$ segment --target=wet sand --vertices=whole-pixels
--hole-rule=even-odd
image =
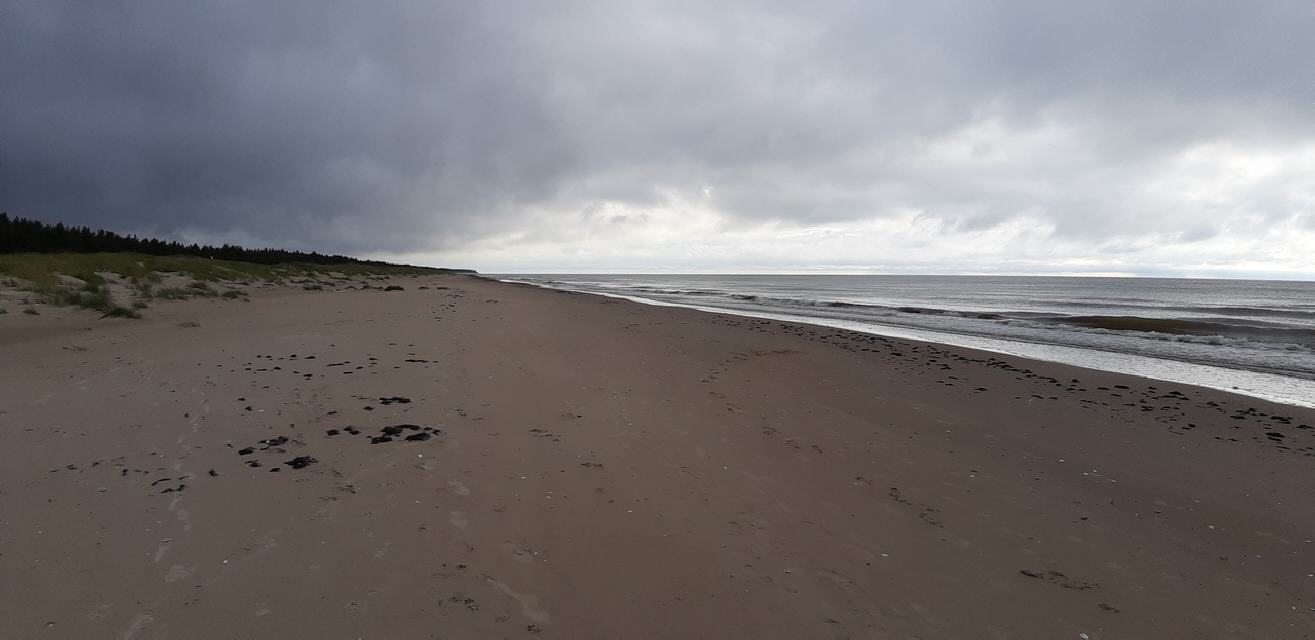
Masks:
[[[207,299],[158,305],[142,320],[98,320],[91,316],[0,316],[0,611],[0,636],[8,638],[1084,638],[1315,638],[1315,412],[1204,389],[966,350],[822,328],[657,307],[457,276],[395,280],[405,291],[260,291],[249,302]]]

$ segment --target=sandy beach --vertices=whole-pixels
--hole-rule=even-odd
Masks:
[[[200,299],[155,305],[144,319],[97,319],[94,314],[0,315],[0,577],[0,638],[1315,638],[1315,412],[1210,390],[930,344],[546,290],[461,275],[393,279],[400,291],[259,290],[245,300]]]

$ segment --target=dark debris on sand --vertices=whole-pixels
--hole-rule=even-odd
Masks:
[[[298,469],[302,469],[318,462],[318,459],[308,456],[298,456],[286,462],[287,466],[295,470]]]
[[[411,442],[428,440],[432,437],[441,434],[441,430],[437,428],[412,424],[401,424],[382,427],[379,435],[370,437],[370,443],[375,444],[390,442],[397,438]],[[404,436],[402,435],[407,431],[415,432]]]

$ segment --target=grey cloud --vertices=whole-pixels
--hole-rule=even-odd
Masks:
[[[1048,219],[1060,235],[1105,237],[1175,228],[1185,241],[1217,232],[1195,212],[1139,211],[1123,188],[1159,161],[1194,145],[1235,138],[1264,146],[1309,141],[1315,67],[1309,64],[1315,17],[1306,3],[851,2],[799,3],[389,2],[88,3],[19,0],[6,8],[0,32],[0,207],[16,214],[135,231],[358,252],[406,252],[455,246],[526,224],[528,210],[560,210],[563,226],[605,201],[652,208],[703,195],[732,222],[818,224],[922,211],[955,232],[985,229],[1022,214]],[[976,156],[955,164],[928,159],[927,149],[941,140],[988,120],[1011,132],[1053,127],[1082,153],[1070,162],[1043,147],[999,166]],[[1266,215],[1293,214],[1293,203],[1275,197],[1264,204]]]

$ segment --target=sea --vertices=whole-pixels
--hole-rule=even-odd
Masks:
[[[517,274],[492,276],[501,280],[623,298],[647,304],[686,307],[711,312],[799,322],[971,348],[1226,390],[1288,404],[1315,408],[1315,282],[1287,281],[1077,277],[868,275],[658,275]]]

